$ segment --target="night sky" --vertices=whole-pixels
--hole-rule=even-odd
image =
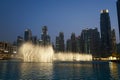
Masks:
[[[12,42],[16,40],[18,35],[22,36],[24,35],[24,31],[26,28],[30,28],[32,30],[32,34],[35,35],[40,39],[41,34],[41,30],[42,26],[46,25],[48,28],[48,32],[51,37],[53,43],[54,41],[55,43],[55,37],[58,36],[60,31],[64,32],[65,38],[65,40],[69,38],[70,38],[72,32],[75,32],[77,36],[81,34],[82,29],[90,28],[94,28],[97,27],[100,32],[100,10],[104,9],[108,9],[110,14],[111,24],[112,29],[115,28],[117,37],[117,42],[119,42],[118,33],[117,11],[116,8],[116,0],[0,0],[0,41],[7,41]]]

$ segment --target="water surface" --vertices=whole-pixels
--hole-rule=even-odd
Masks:
[[[45,79],[54,80],[85,80],[120,80],[120,65],[119,63],[107,62],[99,62],[101,61],[93,62],[88,62],[72,63],[66,63],[68,62],[62,63],[40,63],[24,62],[14,61],[2,60],[4,61],[0,61],[0,80],[21,80],[19,79],[28,80],[41,80]]]

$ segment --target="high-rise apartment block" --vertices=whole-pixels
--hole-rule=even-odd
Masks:
[[[41,40],[40,44],[45,45],[43,46],[48,45],[50,44],[50,36],[48,35],[48,31],[47,26],[43,26],[42,31],[41,38],[40,42]]]
[[[32,41],[32,31],[30,29],[26,29],[24,33],[24,40],[25,42]]]
[[[17,46],[20,47],[24,41],[23,37],[19,36],[17,38]]]
[[[117,53],[117,52],[116,39],[115,30],[114,28],[111,32],[112,40],[112,53],[113,55]]]
[[[119,33],[119,37],[120,35],[120,0],[117,0],[116,4],[117,8],[117,11],[118,21]]]
[[[99,55],[99,53],[100,49],[99,51],[100,47],[100,36],[98,31],[96,27],[95,29],[86,29],[82,30],[81,36],[80,39],[80,49],[82,53],[86,53],[91,54],[95,57],[98,57]]]
[[[101,37],[101,52],[102,50],[101,55],[103,57],[107,57],[111,55],[112,51],[112,45],[111,32],[111,26],[110,19],[109,12],[106,8],[106,10],[101,10],[100,19],[100,23]]]
[[[65,50],[64,38],[64,34],[65,33],[61,32],[60,31],[59,36],[56,37],[56,51],[59,52],[64,52]]]

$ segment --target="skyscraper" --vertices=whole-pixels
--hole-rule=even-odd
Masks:
[[[118,21],[119,31],[119,37],[120,35],[120,0],[117,0],[116,4],[117,8]]]
[[[45,46],[45,45],[49,45],[50,43],[50,35],[49,37],[47,30],[48,32],[47,26],[43,26],[42,31],[41,37],[41,41],[42,43],[41,44]]]
[[[80,40],[80,36],[79,36],[77,37],[76,38],[76,47],[77,45],[76,49],[77,47],[77,52],[81,53],[81,50],[80,45],[81,47]]]
[[[71,40],[69,38],[66,42],[66,50],[67,52],[71,52]]]
[[[112,47],[111,43],[112,45],[111,41],[112,43],[111,38],[111,26],[110,19],[109,12],[106,8],[106,10],[101,10],[100,19],[100,23],[101,37],[101,51],[102,51],[101,55],[102,57],[106,57],[110,56],[112,51],[111,52],[112,48]]]
[[[63,51],[65,50],[64,39],[64,33],[62,32],[60,32],[59,35],[60,47],[60,51],[64,52]]]
[[[77,52],[77,45],[75,33],[72,33],[71,36],[71,51],[73,52]]]
[[[30,29],[26,29],[24,33],[24,41],[32,41],[32,31]]]
[[[82,53],[88,53],[93,55],[93,57],[99,57],[99,53],[100,43],[100,36],[98,31],[96,27],[95,29],[86,29],[82,30],[81,36],[80,39],[80,48]]]
[[[114,28],[111,32],[112,40],[112,54],[114,55],[116,53],[117,49],[116,44],[116,39],[115,30]]]
[[[90,45],[89,47],[90,43],[90,35],[89,37],[90,33],[89,35],[89,29],[86,29],[82,30],[81,37],[81,42],[80,40],[81,44],[80,48],[81,46],[81,51],[85,53],[90,53]]]
[[[55,43],[56,47],[55,48],[56,52],[59,52],[59,44],[60,46],[59,41],[59,37],[57,35],[56,40],[56,45]]]
[[[37,44],[37,36],[32,36],[32,42],[33,44]]]
[[[59,36],[56,37],[56,50],[62,52],[64,52],[65,48],[64,41],[64,35],[62,31],[61,33],[60,31]]]
[[[18,47],[21,46],[24,40],[23,41],[23,37],[19,36],[17,38],[17,45]]]

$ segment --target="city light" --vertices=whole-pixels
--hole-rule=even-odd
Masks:
[[[101,13],[109,13],[109,10],[107,9],[103,10],[101,10]]]
[[[10,51],[4,50],[5,53],[8,53]]]
[[[109,60],[117,60],[117,58],[112,56],[111,56],[110,55]]]

